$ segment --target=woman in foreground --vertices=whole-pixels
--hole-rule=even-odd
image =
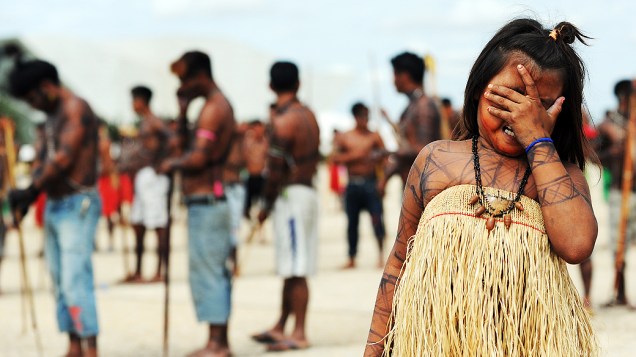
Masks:
[[[597,225],[583,172],[587,143],[584,138],[581,108],[585,67],[571,44],[585,38],[572,23],[562,22],[550,31],[531,19],[518,19],[510,22],[500,29],[481,52],[472,69],[466,86],[462,126],[463,141],[437,141],[424,148],[412,166],[404,194],[396,241],[381,279],[365,355],[422,356],[495,356],[588,356],[597,354],[597,344],[589,319],[566,269],[566,263],[577,264],[591,255],[597,234]]]

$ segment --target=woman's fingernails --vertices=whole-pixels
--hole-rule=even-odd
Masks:
[[[518,64],[517,67],[519,69],[523,69],[523,65],[522,64]]]

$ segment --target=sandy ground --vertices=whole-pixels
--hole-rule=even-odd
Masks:
[[[336,198],[330,194],[325,169],[319,175],[321,197],[319,274],[310,280],[311,297],[308,321],[308,336],[312,344],[309,350],[284,353],[288,356],[359,356],[363,351],[381,271],[376,268],[377,251],[367,213],[361,219],[361,237],[358,269],[348,271],[339,270],[346,260],[346,218]],[[132,232],[115,231],[115,252],[108,252],[105,224],[101,221],[98,239],[99,250],[94,256],[98,306],[101,331],[99,345],[103,356],[162,356],[162,318],[164,289],[162,284],[126,285],[115,284],[124,274],[122,238],[125,234],[131,249],[133,242]],[[230,323],[230,339],[235,356],[265,356],[264,347],[250,340],[249,335],[269,327],[277,319],[280,304],[281,280],[274,275],[274,251],[271,242],[271,227],[265,226],[265,241],[243,246],[241,251],[242,275],[234,281],[233,311]],[[593,321],[605,356],[633,356],[636,350],[636,313],[622,308],[603,309],[598,306],[610,298],[613,284],[612,254],[607,243],[607,209],[596,189],[594,198],[600,226],[600,234],[593,257],[594,271],[592,298],[595,307]],[[174,228],[171,269],[170,342],[170,356],[183,356],[190,351],[203,345],[207,332],[206,326],[196,323],[187,280],[186,237],[184,227],[184,214],[179,212]],[[7,244],[7,256],[3,264],[0,277],[2,292],[0,296],[0,356],[37,356],[32,328],[24,326],[21,304],[17,241],[15,233],[10,233]],[[39,331],[44,348],[44,356],[61,356],[67,345],[67,337],[57,331],[51,287],[43,262],[36,257],[41,245],[42,233],[35,228],[30,214],[23,225],[29,260],[28,266],[34,293]],[[400,197],[400,182],[394,179],[389,185],[385,205],[389,249],[396,229]],[[144,276],[151,277],[155,270],[154,235],[149,233],[144,264]],[[636,302],[636,264],[628,264],[628,295]],[[578,267],[570,267],[574,283],[581,289]],[[627,262],[636,262],[636,249],[631,248],[627,256]],[[245,223],[243,234],[249,229]]]

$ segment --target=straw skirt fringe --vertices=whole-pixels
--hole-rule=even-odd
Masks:
[[[385,355],[398,356],[594,356],[598,354],[597,343],[588,315],[568,274],[565,262],[551,252],[539,204],[524,196],[521,201],[525,208],[523,212],[516,210],[512,212],[513,225],[507,230],[500,219],[490,233],[485,229],[485,218],[474,217],[475,208],[469,205],[470,198],[474,196],[475,185],[461,185],[444,190],[428,204],[422,216],[416,233],[409,243],[409,251],[394,298],[391,327],[385,342]],[[513,193],[486,188],[486,192],[509,196]]]

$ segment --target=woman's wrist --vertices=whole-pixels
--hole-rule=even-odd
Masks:
[[[549,137],[541,137],[534,140],[527,145],[525,147],[525,153],[527,154],[531,152],[538,144],[545,143],[549,143],[554,144],[554,141]]]

